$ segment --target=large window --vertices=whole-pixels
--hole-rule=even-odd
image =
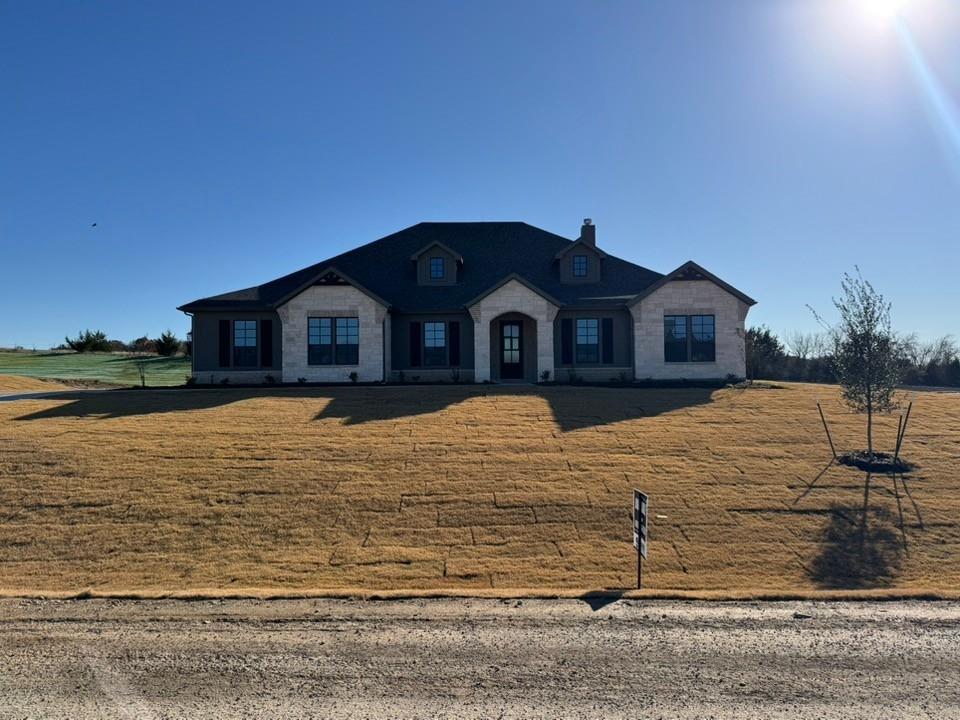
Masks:
[[[578,318],[576,321],[576,350],[575,355],[577,363],[598,363],[600,358],[599,353],[599,319],[590,319]]]
[[[587,277],[588,259],[586,255],[574,255],[572,261],[573,263],[572,268],[574,277]]]
[[[257,367],[257,320],[234,320],[233,352],[233,366],[238,367]]]
[[[308,321],[308,365],[357,365],[359,361],[359,318],[341,317],[336,318],[322,317],[310,317]]]
[[[715,362],[715,317],[711,315],[665,315],[664,320],[664,358],[666,362]]]
[[[424,322],[424,366],[443,366],[447,364],[446,322]]]
[[[443,257],[431,257],[429,260],[429,275],[431,280],[441,280],[445,278],[445,262]]]

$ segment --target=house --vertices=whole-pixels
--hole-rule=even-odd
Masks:
[[[348,382],[352,373],[361,382],[405,380],[495,382],[553,380],[716,379],[745,376],[744,322],[754,300],[691,261],[664,275],[606,253],[596,243],[596,226],[588,218],[574,241],[521,222],[425,222],[261,285],[190,302],[178,308],[192,316],[193,372],[196,382]]]

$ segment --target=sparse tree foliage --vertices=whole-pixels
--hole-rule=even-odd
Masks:
[[[181,349],[182,343],[170,330],[166,330],[160,337],[153,341],[158,354],[164,356],[172,356],[178,353]]]
[[[842,296],[833,302],[840,314],[840,323],[832,332],[833,347],[832,352],[833,365],[845,400],[853,410],[867,414],[867,441],[869,457],[873,459],[873,415],[878,412],[889,412],[896,407],[895,392],[901,376],[896,339],[892,330],[890,315],[890,305],[872,285],[861,276],[858,269],[856,278],[845,273],[842,283]]]
[[[65,342],[69,348],[79,353],[90,352],[106,352],[110,350],[110,345],[105,333],[99,330],[95,331],[90,331],[89,329],[78,333],[77,337],[73,339],[66,337]]]

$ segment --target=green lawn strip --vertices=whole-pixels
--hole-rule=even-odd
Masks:
[[[151,386],[183,385],[190,372],[190,357],[167,357],[132,355],[117,353],[23,352],[0,352],[0,374],[15,375],[49,379],[84,380],[120,385],[141,385],[138,364],[143,362],[146,370],[146,385]]]

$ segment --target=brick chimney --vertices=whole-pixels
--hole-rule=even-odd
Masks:
[[[590,218],[584,218],[581,230],[580,240],[592,247],[596,247],[596,227]]]

